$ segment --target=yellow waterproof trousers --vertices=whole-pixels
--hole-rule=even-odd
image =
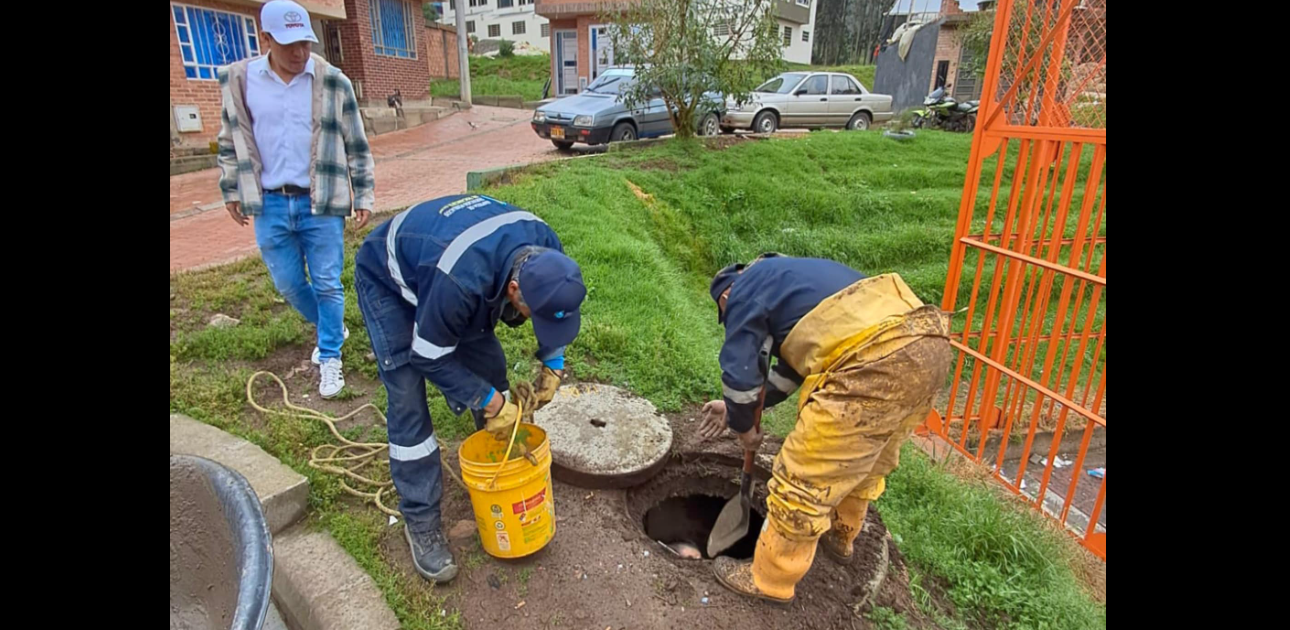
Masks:
[[[775,461],[769,486],[768,517],[754,554],[753,579],[763,594],[786,599],[794,596],[795,586],[811,565],[819,537],[833,527],[848,546],[860,530],[869,501],[877,499],[885,488],[885,477],[898,466],[900,446],[927,414],[946,379],[952,362],[948,316],[937,308],[923,305],[898,275],[891,274],[864,279],[825,300],[799,322],[781,347],[781,358],[806,378],[800,393],[798,420]]]

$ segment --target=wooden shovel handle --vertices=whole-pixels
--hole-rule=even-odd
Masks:
[[[758,403],[754,411],[754,422],[753,431],[759,431],[761,427],[761,421],[766,389],[764,384],[760,391],[759,396]],[[749,475],[752,473],[756,452],[755,450],[745,450],[742,472]]]

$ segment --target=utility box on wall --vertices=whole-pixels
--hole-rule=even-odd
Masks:
[[[200,110],[196,105],[176,105],[173,109],[176,126],[178,131],[182,133],[200,132],[203,128]]]

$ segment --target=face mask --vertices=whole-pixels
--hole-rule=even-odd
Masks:
[[[512,305],[508,300],[504,304],[501,316],[501,321],[505,323],[508,327],[515,328],[525,323],[528,318],[522,314],[519,310]]]

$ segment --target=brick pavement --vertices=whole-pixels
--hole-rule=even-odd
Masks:
[[[396,210],[426,199],[464,192],[467,171],[553,159],[561,156],[548,142],[537,137],[527,123],[531,111],[477,106],[469,110],[413,129],[372,137],[373,153],[376,159],[376,204],[378,212]],[[214,169],[170,177],[170,273],[224,263],[257,254],[252,228],[237,226],[224,212],[217,186],[218,171]]]

